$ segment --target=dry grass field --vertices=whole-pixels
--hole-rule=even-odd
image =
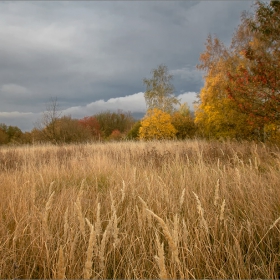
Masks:
[[[208,142],[200,140],[178,142],[141,142],[101,143],[61,146],[0,147],[0,278],[85,278],[130,278],[152,279],[157,278],[280,278],[280,152],[277,147],[260,144],[228,142]]]

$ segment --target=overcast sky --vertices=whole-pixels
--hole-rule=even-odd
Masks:
[[[252,10],[253,1],[241,1],[71,1],[32,1],[28,2],[16,1],[0,1],[0,123],[17,126],[24,131],[31,131],[52,97],[56,98],[62,112],[76,119],[95,114],[101,111],[122,109],[134,113],[144,113],[146,109],[144,94],[143,78],[151,78],[151,70],[164,63],[174,77],[173,82],[177,95],[192,108],[192,103],[203,84],[202,73],[196,70],[200,53],[204,51],[204,44],[209,33],[216,34],[225,44],[230,43],[233,32],[240,22],[240,16],[243,10]]]

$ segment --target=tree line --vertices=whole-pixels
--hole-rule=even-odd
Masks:
[[[108,111],[79,119],[73,119],[69,116],[61,116],[57,108],[57,101],[53,100],[43,116],[41,123],[30,132],[22,133],[19,128],[0,124],[0,144],[15,143],[49,142],[56,143],[133,139],[151,140],[156,139],[183,139],[197,137],[211,139],[228,139],[266,141],[280,143],[280,95],[280,1],[265,2],[257,1],[253,14],[245,12],[241,15],[241,22],[233,35],[231,45],[226,47],[217,37],[209,35],[205,44],[205,50],[200,56],[200,61],[197,66],[204,74],[204,85],[199,94],[194,114],[191,113],[187,104],[182,104],[175,95],[171,76],[166,65],[160,65],[152,71],[152,77],[143,79],[143,83],[146,87],[145,98],[147,109],[146,114],[142,120],[135,120],[129,112],[120,111],[114,112]]]
[[[20,144],[43,143],[51,143],[55,144],[64,143],[77,143],[93,141],[116,140],[120,140],[125,138],[127,134],[131,129],[136,120],[132,116],[129,112],[124,112],[120,110],[116,112],[107,111],[99,113],[95,115],[85,117],[81,119],[75,119],[70,116],[60,116],[58,111],[47,111],[43,116],[42,120],[29,132],[23,132],[17,127],[7,126],[3,124],[0,125],[0,144]],[[51,106],[57,106],[53,102]]]

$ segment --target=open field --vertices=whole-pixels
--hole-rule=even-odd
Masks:
[[[194,140],[182,142],[135,142],[57,146],[42,146],[8,147],[0,149],[0,257],[0,278],[143,278],[278,278],[280,273],[280,152],[278,148],[258,144],[227,142],[210,142]]]

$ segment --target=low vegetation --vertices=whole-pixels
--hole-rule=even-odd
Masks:
[[[280,152],[277,146],[268,146],[263,144],[228,142],[207,142],[203,140],[187,140],[189,141],[97,143],[80,145],[1,147],[0,152],[0,218],[0,278],[58,278],[85,278],[122,278],[126,279],[181,278],[279,278],[280,274],[280,187]]]

